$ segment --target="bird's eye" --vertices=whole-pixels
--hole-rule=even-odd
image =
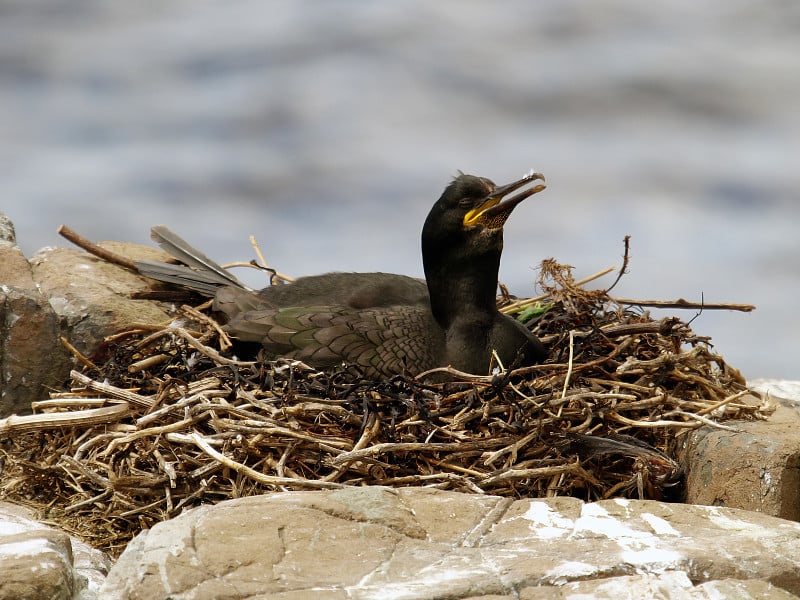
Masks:
[[[474,199],[468,198],[461,198],[458,203],[460,208],[472,208],[472,207],[474,203]]]

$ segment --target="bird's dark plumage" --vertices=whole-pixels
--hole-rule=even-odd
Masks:
[[[539,183],[502,202],[504,197],[544,177],[535,173],[506,186],[498,187],[488,179],[461,174],[451,182],[429,212],[422,231],[422,252],[426,281],[388,273],[334,273],[302,278],[289,285],[273,285],[256,293],[165,227],[153,227],[153,237],[159,244],[189,267],[146,261],[136,263],[141,274],[189,288],[214,298],[214,309],[228,315],[227,331],[243,342],[260,342],[268,355],[292,357],[322,369],[344,363],[357,366],[368,377],[389,376],[405,372],[413,374],[448,365],[465,372],[486,374],[494,350],[506,366],[535,364],[546,356],[542,344],[520,323],[496,309],[497,278],[503,243],[501,228],[515,206],[525,198],[545,188]]]

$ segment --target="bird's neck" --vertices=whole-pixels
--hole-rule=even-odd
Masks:
[[[442,328],[447,330],[454,322],[474,319],[480,321],[493,320],[498,312],[496,306],[496,291],[500,257],[499,252],[496,256],[484,256],[465,265],[426,265],[426,276],[433,316]]]

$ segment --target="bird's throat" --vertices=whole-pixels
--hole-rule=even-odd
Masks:
[[[459,265],[455,267],[451,264],[449,268],[426,268],[426,278],[428,286],[432,313],[438,324],[446,331],[455,321],[474,318],[479,321],[492,320],[497,313],[496,300],[497,277],[499,266],[499,256],[485,256],[467,265]]]

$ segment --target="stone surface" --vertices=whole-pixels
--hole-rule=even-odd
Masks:
[[[16,245],[16,238],[15,229],[11,220],[4,214],[0,212],[0,241],[7,242],[12,245]]]
[[[117,332],[134,323],[159,324],[167,321],[171,318],[160,303],[130,298],[132,294],[150,289],[146,279],[128,270],[95,257],[77,249],[49,248],[38,252],[31,260],[33,277],[49,300],[60,321],[62,331],[81,352],[91,354],[101,343],[106,336]],[[164,259],[164,253],[154,248],[132,244],[104,243],[103,246],[131,258]]]
[[[0,213],[0,418],[12,414],[29,412],[31,401],[45,399],[49,390],[62,388],[74,360],[59,339],[63,336],[84,354],[90,355],[96,351],[105,337],[135,323],[156,324],[168,321],[170,317],[165,306],[159,303],[131,298],[132,293],[151,289],[151,282],[125,269],[94,257],[79,249],[44,248],[29,262],[16,245],[13,224]],[[168,255],[156,248],[116,242],[106,242],[101,245],[128,258],[165,260]]]
[[[33,520],[31,512],[21,507],[6,503],[0,504],[0,600],[93,600],[103,598],[97,594],[111,563],[102,553],[58,530],[43,525]]]
[[[104,598],[126,600],[157,598],[191,599],[322,598],[546,598],[570,597],[570,590],[593,597],[636,598],[790,598],[800,592],[800,524],[734,509],[640,501],[611,500],[588,504],[573,498],[513,501],[509,499],[414,488],[395,489],[368,487],[320,492],[293,492],[226,501],[216,506],[197,508],[140,534],[130,544],[111,571],[101,591]]]
[[[800,406],[800,381],[767,379],[755,379],[748,382],[750,388],[770,399],[775,399],[787,407]],[[800,365],[797,369],[800,370]]]
[[[647,599],[684,600],[721,600],[725,599],[748,600],[792,600],[798,597],[767,582],[755,580],[721,580],[703,583],[695,586],[684,572],[667,572],[660,574],[643,574],[596,580],[571,582],[557,588],[549,587],[529,587],[521,589],[518,596],[519,600],[639,600]],[[506,596],[493,596],[497,598],[509,598]]]
[[[46,398],[48,389],[60,387],[69,364],[67,356],[59,340],[58,321],[46,298],[41,294],[32,277],[31,268],[20,249],[11,241],[0,240],[0,417],[14,413],[27,412],[32,401]],[[13,231],[7,236],[13,241]]]
[[[687,435],[682,458],[686,473],[686,501],[690,503],[732,507],[755,511],[800,522],[800,385],[792,387],[791,382],[770,383],[755,381],[750,386],[760,393],[772,390],[768,398],[777,405],[775,412],[767,421],[725,423],[736,428],[734,432],[711,427],[703,427]]]

